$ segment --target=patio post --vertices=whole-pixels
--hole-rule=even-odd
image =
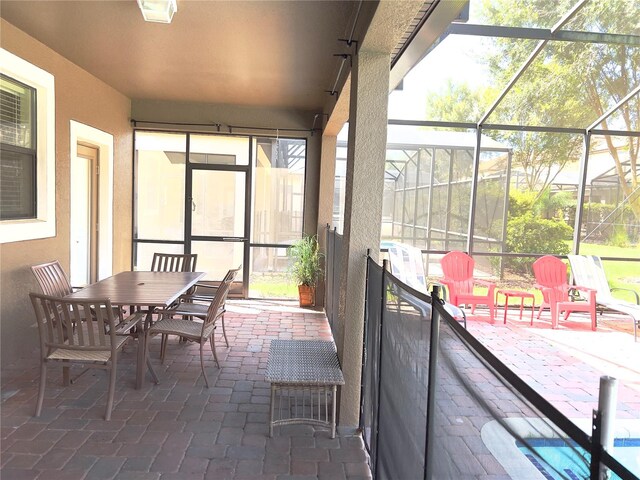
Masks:
[[[349,132],[347,156],[343,253],[341,261],[340,292],[338,323],[336,330],[336,343],[345,379],[340,399],[340,426],[354,426],[358,424],[360,398],[361,350],[364,326],[364,307],[366,264],[366,251],[379,252],[387,133],[387,116],[390,60],[388,52],[361,50],[353,58],[351,77]]]
[[[429,348],[429,368],[428,373],[426,419],[425,447],[424,462],[424,480],[430,480],[433,476],[433,460],[435,424],[434,423],[435,403],[439,341],[440,312],[433,306],[436,302],[440,303],[440,286],[434,285],[431,292],[432,302],[432,306],[431,310],[432,314]]]
[[[325,254],[324,263],[328,261],[326,255],[328,251],[326,227],[333,224],[333,202],[335,175],[336,153],[337,135],[331,135],[323,134],[322,138],[321,159],[319,182],[318,207],[318,238],[320,242],[320,248]],[[329,280],[323,277],[318,284],[316,299],[325,299]]]
[[[617,379],[609,376],[600,376],[598,408],[597,414],[599,418],[599,435],[594,434],[594,440],[598,438],[602,449],[611,454],[614,447],[615,423],[617,396]],[[600,462],[598,478],[609,478],[606,473],[607,468]],[[592,472],[596,470],[593,466]],[[598,444],[594,446],[598,449]]]

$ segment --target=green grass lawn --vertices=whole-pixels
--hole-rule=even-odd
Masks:
[[[249,283],[250,289],[249,296],[253,298],[266,298],[283,299],[298,298],[298,293],[297,286],[293,283],[284,275],[275,275],[271,276],[265,275],[253,275]]]
[[[610,287],[626,288],[634,290],[640,294],[640,262],[620,261],[603,261],[605,271]],[[583,255],[596,255],[602,257],[613,257],[640,258],[640,247],[619,247],[586,243],[580,245],[580,253]],[[627,292],[614,292],[614,297],[635,302],[635,297],[631,294]]]
[[[297,298],[298,294],[296,285],[292,283],[284,274],[262,275],[254,274],[250,281],[250,296],[260,298]],[[618,261],[604,261],[605,272],[611,287],[628,288],[640,293],[640,262]],[[581,255],[597,255],[601,257],[613,257],[640,258],[640,247],[627,247],[627,248],[595,244],[589,244],[583,243],[580,248]],[[523,289],[521,281],[518,285],[511,285],[507,282],[499,282],[497,288],[513,288],[528,291],[535,294],[537,306],[542,300],[541,293],[533,287],[533,280],[527,283],[528,287]],[[618,298],[635,302],[635,297],[627,292],[615,292],[614,295]],[[519,298],[511,299],[510,304],[519,304]],[[477,293],[486,292],[486,289],[477,288]],[[500,294],[499,303],[504,303],[504,297]]]

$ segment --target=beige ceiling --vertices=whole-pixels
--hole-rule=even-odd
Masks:
[[[178,11],[169,25],[144,22],[135,0],[33,1],[1,0],[0,16],[132,99],[157,99],[312,110],[321,108],[336,78],[339,62],[335,54],[347,51],[347,47],[337,39],[349,36],[359,2],[349,1],[215,1],[178,0]]]

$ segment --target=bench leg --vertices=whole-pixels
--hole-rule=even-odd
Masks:
[[[269,437],[273,437],[273,424],[274,420],[275,402],[275,396],[276,386],[273,384],[271,384],[271,389],[270,410],[269,432]]]
[[[336,434],[336,414],[337,390],[337,386],[333,384],[332,391],[333,395],[332,402],[332,410],[331,433],[331,438],[334,439]]]

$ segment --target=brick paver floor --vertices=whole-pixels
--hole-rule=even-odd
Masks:
[[[155,386],[148,381],[142,390],[134,390],[135,345],[129,346],[120,361],[115,404],[111,422],[103,421],[106,386],[105,372],[91,370],[68,388],[61,387],[61,372],[51,369],[41,418],[33,418],[38,384],[38,366],[36,360],[2,367],[1,437],[1,479],[68,479],[321,479],[370,478],[361,438],[343,429],[335,440],[325,430],[299,425],[276,428],[275,438],[268,438],[269,385],[264,379],[270,339],[332,338],[323,313],[298,309],[292,304],[264,301],[234,301],[227,317],[227,330],[231,347],[227,349],[220,338],[217,343],[222,368],[218,370],[211,359],[205,363],[212,387],[206,390],[200,371],[198,346],[170,341],[164,366],[159,364],[159,338],[153,339],[150,353],[162,383]],[[570,418],[589,418],[597,404],[599,376],[608,374],[619,379],[617,418],[640,419],[640,342],[634,342],[624,320],[617,322],[601,321],[597,332],[591,332],[587,320],[578,316],[553,331],[545,318],[529,326],[527,314],[521,321],[516,310],[510,311],[506,326],[501,319],[491,324],[480,310],[468,323],[468,329],[543,396]],[[450,460],[476,458],[455,467],[466,478],[508,478],[484,445],[478,433],[485,421],[469,406],[459,388],[443,379],[442,388],[456,400],[443,402],[444,413],[453,420],[444,425],[443,449],[459,452]],[[496,404],[507,413],[510,407],[503,401]],[[463,448],[473,452],[471,456],[459,455]]]
[[[1,478],[5,480],[20,479],[179,479],[183,480],[222,479],[360,479],[371,478],[361,437],[340,429],[336,438],[331,439],[328,431],[304,425],[283,426],[275,429],[273,438],[268,438],[269,385],[264,378],[270,341],[274,339],[332,339],[324,313],[296,308],[293,303],[261,301],[232,301],[226,320],[230,348],[226,348],[219,332],[217,346],[221,369],[216,368],[207,350],[206,365],[211,388],[207,389],[201,376],[198,346],[170,338],[164,365],[159,362],[159,337],[152,340],[150,354],[161,382],[156,386],[147,379],[143,390],[134,390],[136,344],[130,344],[118,362],[118,375],[112,421],[103,420],[107,385],[104,371],[92,369],[65,388],[61,386],[61,368],[50,367],[42,416],[33,418],[40,372],[36,360],[2,367],[1,436]]]

